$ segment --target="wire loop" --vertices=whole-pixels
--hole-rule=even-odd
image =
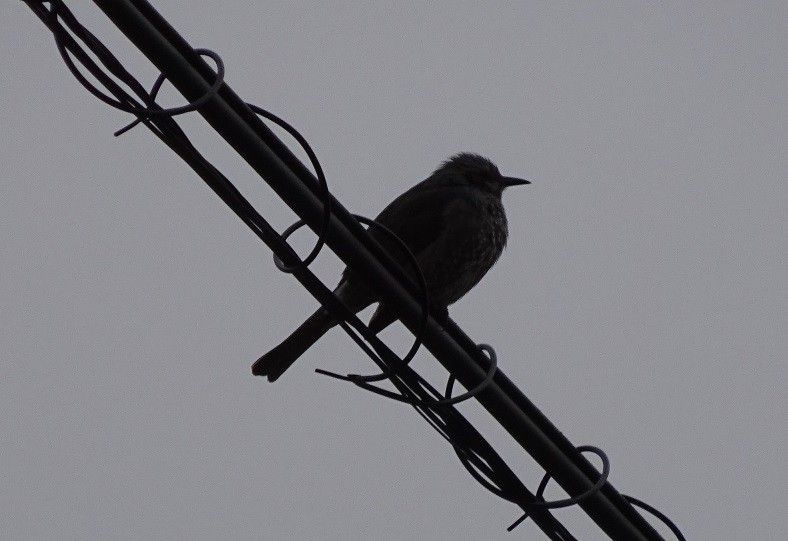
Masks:
[[[170,108],[154,108],[152,107],[142,108],[132,111],[127,111],[135,114],[139,117],[129,124],[115,132],[114,136],[119,136],[133,128],[145,119],[155,115],[166,115],[171,117],[196,110],[217,94],[224,81],[225,69],[224,64],[220,56],[216,53],[208,49],[199,48],[194,51],[201,55],[210,57],[216,63],[217,74],[213,84],[207,92],[198,98],[184,105]],[[154,83],[149,94],[150,96],[150,104],[153,104],[156,97],[166,79],[164,75],[160,74]]]
[[[65,63],[74,76],[89,92],[108,105],[122,111],[137,115],[138,119],[116,132],[116,136],[124,133],[135,126],[144,119],[154,116],[167,116],[171,117],[193,111],[197,109],[217,94],[224,80],[225,70],[224,63],[218,54],[208,49],[201,48],[195,50],[198,54],[210,57],[215,62],[217,70],[216,79],[208,91],[198,98],[184,105],[168,108],[154,107],[154,100],[166,78],[162,73],[157,78],[149,95],[150,103],[148,107],[136,105],[130,105],[107,95],[86,79],[76,66],[62,42],[60,34],[61,30],[53,31],[56,45]],[[53,20],[60,16],[69,19],[74,16],[69,13],[65,15],[60,3],[52,2],[50,16]],[[72,24],[79,24],[74,20]],[[96,38],[91,35],[92,41]],[[48,20],[48,24],[53,22]]]
[[[317,258],[325,243],[325,237],[331,217],[331,196],[323,169],[313,149],[303,135],[287,122],[276,115],[256,105],[247,103],[248,107],[255,113],[277,124],[291,135],[299,144],[307,155],[312,165],[319,183],[323,205],[323,214],[321,225],[315,245],[307,257],[289,266],[282,262],[274,252],[274,263],[281,272],[292,273],[300,268],[305,268]],[[301,220],[287,228],[281,235],[286,240],[291,234],[306,223]]]
[[[646,511],[658,519],[667,526],[676,537],[678,541],[686,541],[685,537],[677,525],[664,514],[652,506],[632,496],[622,494],[622,497],[626,499],[629,503]]]
[[[507,528],[510,532],[527,518],[532,510],[540,508],[545,509],[554,509],[566,507],[577,504],[597,493],[604,485],[607,481],[610,470],[610,465],[608,457],[602,450],[597,447],[588,445],[576,447],[579,452],[590,452],[599,456],[603,464],[603,470],[601,475],[594,485],[585,492],[579,495],[561,500],[547,501],[543,499],[544,492],[551,477],[549,473],[545,473],[538,487],[536,494],[538,501],[525,503],[526,507],[531,509],[531,511],[526,511],[520,518]]]

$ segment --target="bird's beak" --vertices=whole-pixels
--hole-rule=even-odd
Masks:
[[[502,183],[504,187],[509,187],[514,186],[531,184],[531,182],[527,180],[513,177],[502,177]]]

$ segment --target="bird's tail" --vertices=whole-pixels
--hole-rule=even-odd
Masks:
[[[252,366],[253,375],[261,376],[266,375],[270,382],[277,380],[297,359],[330,329],[338,323],[325,309],[320,308],[280,344],[257,360]],[[367,288],[354,285],[348,280],[343,280],[334,292],[341,301],[355,314],[372,303],[372,298]]]
[[[267,376],[269,381],[272,382],[279,378],[298,358],[336,324],[334,318],[324,309],[320,308],[302,324],[288,337],[277,346],[257,360],[252,366],[252,375]]]

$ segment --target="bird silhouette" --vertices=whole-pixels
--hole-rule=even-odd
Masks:
[[[424,276],[431,305],[442,311],[463,296],[479,282],[500,256],[507,242],[508,226],[502,202],[503,189],[511,186],[529,184],[527,180],[503,176],[490,160],[472,153],[460,153],[443,162],[430,176],[395,199],[374,219],[399,237],[415,257]],[[338,322],[327,310],[319,308],[287,338],[253,364],[252,373],[275,381],[312,345]],[[348,267],[333,293],[353,312],[357,313],[377,301],[374,289]],[[404,268],[408,268],[409,261],[397,243],[383,233],[372,227],[368,232]],[[382,302],[370,319],[369,328],[376,334],[393,322],[398,315]]]

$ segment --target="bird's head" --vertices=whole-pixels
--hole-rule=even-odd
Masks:
[[[503,176],[495,165],[488,159],[473,153],[460,153],[449,158],[434,172],[433,176],[441,177],[500,196],[505,188],[512,186],[530,184],[530,181],[518,178]]]

